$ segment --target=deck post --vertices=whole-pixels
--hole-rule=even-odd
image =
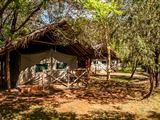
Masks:
[[[1,59],[0,64],[1,65],[0,68],[1,68],[0,73],[0,89],[2,87],[3,81],[3,63]]]

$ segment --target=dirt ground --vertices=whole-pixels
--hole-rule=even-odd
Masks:
[[[92,77],[89,83],[89,86],[85,88],[79,88],[69,89],[67,88],[63,89],[56,85],[52,85],[42,90],[31,92],[20,92],[17,90],[13,90],[10,93],[6,91],[0,92],[0,120],[40,120],[38,119],[45,120],[73,120],[77,119],[84,120],[160,120],[160,91],[155,91],[153,95],[149,99],[141,100],[143,96],[147,94],[149,86],[148,85],[148,81],[145,76],[138,76],[138,74],[131,80],[127,79],[128,75],[117,74],[112,76],[112,80],[108,81],[103,77]]]

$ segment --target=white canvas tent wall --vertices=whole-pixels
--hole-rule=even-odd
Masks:
[[[49,50],[44,52],[33,54],[23,54],[21,55],[20,66],[20,70],[21,72],[19,76],[19,79],[17,83],[18,85],[21,84],[25,83],[36,76],[35,74],[39,74],[40,77],[44,77],[43,72],[39,73],[35,73],[35,65],[38,64],[46,62],[46,63],[51,64],[47,62],[51,62],[51,58],[53,58],[53,62],[54,62],[52,67],[51,67],[52,69],[49,68],[48,70],[56,70],[56,63],[59,62],[67,63],[67,65],[70,69],[74,69],[77,68],[77,57],[75,56],[68,55],[51,49]]]

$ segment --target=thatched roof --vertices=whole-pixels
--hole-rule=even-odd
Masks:
[[[25,36],[18,39],[18,41],[17,45],[20,46],[24,46],[31,42],[36,42],[34,43],[39,42],[40,44],[40,42],[44,43],[42,42],[46,42],[53,44],[67,44],[73,40],[76,35],[70,25],[64,20],[61,21],[57,23],[53,23],[49,25],[43,27],[37,30],[36,30],[29,34]]]
[[[47,48],[55,46],[61,46],[60,48],[64,50],[59,50],[68,54],[72,54],[76,56],[83,57],[91,57],[91,55],[93,55],[92,51],[89,52],[87,49],[78,42],[74,40],[76,36],[76,34],[68,23],[64,20],[58,23],[54,23],[43,27],[39,29],[34,31],[27,35],[20,38],[18,38],[16,42],[11,42],[7,45],[4,45],[0,47],[0,55],[2,55],[6,53],[7,51],[11,51],[21,49],[26,50],[31,46],[35,45],[36,46],[43,46],[38,48]]]
[[[45,44],[44,43],[45,40],[46,44],[59,44],[57,43],[63,42],[62,39],[64,40],[64,36],[65,37],[65,41],[67,39],[67,41],[64,42],[66,43],[68,41],[74,36],[73,31],[71,31],[71,29],[65,20],[63,20],[58,23],[54,23],[49,25],[47,25],[39,29],[32,32],[27,35],[17,39],[16,41],[8,43],[7,45],[1,45],[0,48],[0,54],[1,54],[7,50],[11,50],[11,48],[16,48],[14,49],[21,47],[28,47],[26,46],[30,43],[37,43],[37,42]],[[64,32],[69,32],[69,31],[73,34],[69,34],[66,36],[67,33]],[[61,38],[61,40],[60,42],[59,38]]]
[[[39,49],[44,49],[53,48],[53,46],[57,46],[58,49],[59,47],[59,51],[68,54],[78,56],[78,57],[93,58],[97,57],[93,48],[91,47],[88,48],[81,44],[77,41],[75,41],[75,39],[77,35],[69,24],[64,20],[62,20],[62,21],[45,26],[39,29],[34,31],[27,35],[20,38],[18,38],[16,42],[11,42],[6,45],[1,46],[0,49],[0,56],[5,54],[8,51],[12,51],[16,50],[23,51],[28,51],[26,50],[32,51],[36,47],[38,50],[39,52]],[[117,58],[115,52],[111,50],[111,54],[112,58]],[[104,49],[103,55],[106,56],[108,55],[106,53]]]

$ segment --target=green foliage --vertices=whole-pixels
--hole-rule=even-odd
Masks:
[[[114,35],[114,32],[117,26],[116,16],[122,14],[122,10],[121,12],[120,7],[118,4],[118,2],[113,1],[115,0],[104,2],[100,0],[75,0],[83,6],[84,10],[90,12],[87,14],[92,16],[92,18],[90,19],[88,19],[88,22],[84,22],[86,23],[85,27],[84,25],[80,26],[82,31],[78,38],[79,39],[81,40],[82,39],[90,44],[94,44],[93,45],[97,44],[102,43],[107,46],[107,44],[110,44],[112,36],[113,33]],[[85,21],[87,20],[82,19],[81,18],[81,22],[84,23],[83,21],[83,20]],[[79,19],[78,20],[79,22]]]
[[[110,2],[103,2],[100,0],[76,0],[79,2],[83,4],[84,8],[90,11],[96,21],[97,20],[102,19],[108,17],[109,14],[120,14],[123,13],[119,10],[118,9],[119,7],[117,3],[113,0]]]
[[[159,29],[160,15],[159,17],[160,9],[160,5],[158,0],[155,0],[153,3],[152,0],[148,0],[148,1],[143,0],[141,1],[128,1],[128,5],[123,13],[120,18],[119,27],[117,30],[115,38],[119,43],[120,50],[121,54],[121,57],[127,59],[132,62],[139,61],[138,63],[146,66],[155,67],[155,49],[158,48],[160,52],[160,44]],[[116,46],[118,42],[116,42],[115,45]],[[122,49],[127,49],[126,51]],[[125,51],[123,52],[121,52],[121,51]]]
[[[41,14],[37,14],[41,7],[45,7],[43,6],[46,5],[47,0],[6,0],[4,1],[0,1],[0,9],[1,13],[0,18],[0,34],[2,41],[5,40],[10,37],[14,40],[16,40],[16,38],[21,36],[22,35],[27,34],[30,30],[28,29],[31,29],[35,22],[36,17]],[[27,29],[28,31],[25,30]]]

